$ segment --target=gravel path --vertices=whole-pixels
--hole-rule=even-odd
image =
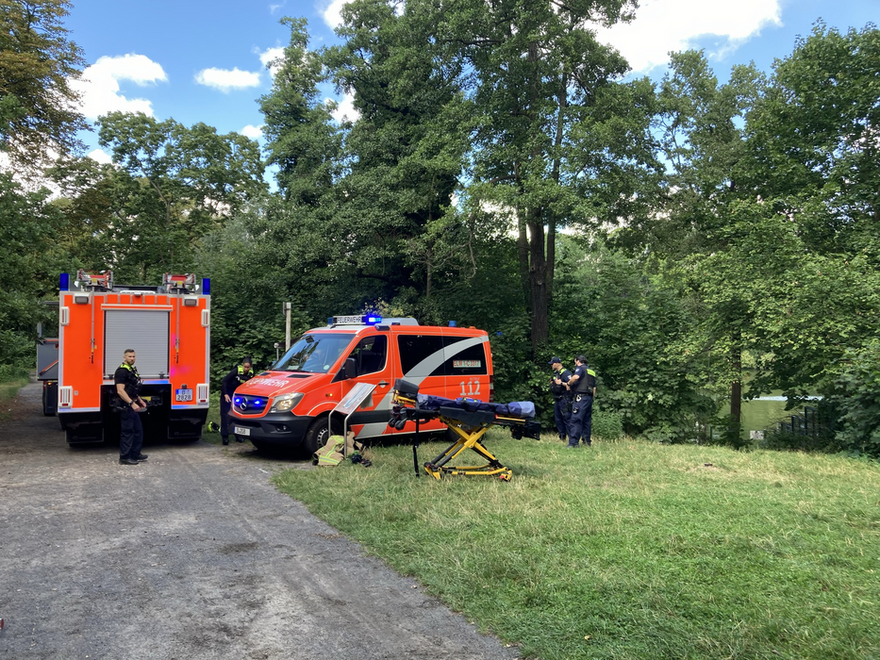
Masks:
[[[204,658],[265,659],[465,659],[518,658],[517,651],[479,633],[467,621],[424,593],[414,580],[402,577],[308,512],[300,503],[276,491],[268,479],[280,467],[312,468],[309,464],[239,456],[253,451],[249,444],[223,448],[205,443],[145,445],[150,460],[138,466],[120,466],[116,447],[68,448],[56,418],[41,415],[39,384],[31,384],[20,392],[10,420],[0,424],[0,612],[6,626],[0,633],[0,658],[78,658],[198,660]]]

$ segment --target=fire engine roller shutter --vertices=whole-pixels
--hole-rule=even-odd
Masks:
[[[169,378],[169,357],[170,316],[168,311],[158,310],[105,310],[105,348],[104,361],[106,374],[111,377],[122,361],[125,349],[131,348],[136,351],[136,366],[141,378]]]

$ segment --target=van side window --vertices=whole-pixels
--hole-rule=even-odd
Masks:
[[[404,377],[450,376],[471,375],[484,375],[489,372],[483,342],[456,351],[456,344],[471,337],[444,337],[437,335],[398,335],[398,348]]]
[[[447,375],[453,376],[466,375],[484,375],[488,373],[488,367],[485,354],[485,344],[481,342],[456,352],[455,344],[468,338],[460,337],[445,337],[446,349],[446,354],[454,353],[446,361],[443,366],[443,372]]]
[[[443,338],[438,335],[406,335],[400,334],[397,339],[403,377],[423,377],[436,374],[439,368],[439,375],[443,375],[442,367],[443,359]]]
[[[356,359],[357,369],[357,374],[361,375],[378,372],[383,370],[386,362],[387,350],[387,338],[384,334],[362,338],[348,357]]]

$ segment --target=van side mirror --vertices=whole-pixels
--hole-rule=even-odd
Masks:
[[[345,360],[344,367],[344,374],[346,379],[351,379],[356,377],[357,375],[356,358],[350,357]]]

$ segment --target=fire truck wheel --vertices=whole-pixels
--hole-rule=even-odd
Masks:
[[[313,455],[317,450],[325,445],[330,435],[327,418],[326,416],[315,420],[309,427],[305,435],[303,450],[307,456]],[[334,418],[332,425],[332,435],[341,435],[343,431],[342,423]]]

